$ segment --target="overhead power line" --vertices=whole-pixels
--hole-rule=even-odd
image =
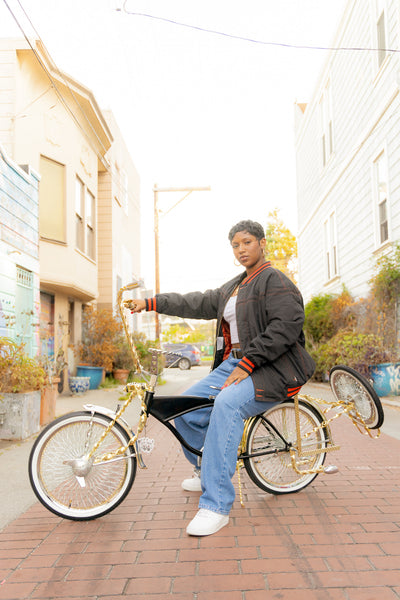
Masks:
[[[181,22],[175,20],[146,13],[129,11],[126,7],[128,0],[124,0],[122,8],[115,9],[120,12],[124,12],[129,15],[147,18],[160,21],[167,23],[201,32],[241,41],[262,45],[294,49],[328,51],[347,51],[370,52],[377,52],[400,53],[400,49],[385,48],[353,47],[338,47],[320,46],[297,44],[278,42],[266,41],[228,33],[217,30],[197,26]]]

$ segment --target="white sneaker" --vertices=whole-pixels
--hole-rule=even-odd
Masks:
[[[206,536],[217,532],[229,522],[229,516],[220,514],[206,509],[200,509],[187,527],[186,531],[188,535],[197,536]]]
[[[201,482],[199,474],[195,471],[193,476],[190,478],[183,480],[181,486],[185,491],[200,492],[202,491],[201,484]]]

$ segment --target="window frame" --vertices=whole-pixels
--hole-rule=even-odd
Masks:
[[[96,197],[82,179],[76,173],[75,180],[75,250],[83,254],[92,261],[96,262]]]
[[[324,221],[323,226],[324,248],[324,259],[325,277],[327,283],[339,276],[339,266],[338,253],[337,234],[336,211],[334,208],[329,214]]]
[[[129,212],[129,206],[128,183],[128,176],[125,170],[121,169],[120,173],[121,177],[121,182],[120,186],[121,190],[121,203],[126,215],[128,216]]]
[[[319,106],[320,134],[322,158],[322,167],[325,168],[334,152],[334,136],[332,103],[331,82],[329,78],[325,84],[320,97]]]
[[[80,177],[76,175],[75,180],[75,248],[80,251],[84,253],[85,249],[84,230],[84,201],[85,187],[83,182]]]
[[[375,47],[379,50],[375,53],[375,66],[377,71],[380,71],[388,58],[389,54],[386,50],[388,47],[388,33],[389,31],[387,18],[388,12],[387,0],[372,0],[373,4],[372,15]],[[381,38],[383,33],[383,39]]]
[[[66,225],[66,208],[67,204],[66,183],[66,165],[43,154],[39,155],[41,179],[39,185],[39,231],[40,239],[51,242],[62,244],[67,244]],[[47,200],[51,196],[52,216],[52,221],[54,224],[54,198],[56,197],[58,201],[56,207],[58,209],[57,214],[58,218],[62,220],[60,231],[56,231],[57,228],[52,227],[47,229],[49,226],[47,222],[43,222],[43,210],[48,209]],[[58,170],[57,174],[62,180],[60,186],[52,189],[49,194],[49,187],[46,187],[46,177],[42,177],[46,172],[44,166],[46,163],[53,171],[53,175]],[[54,183],[54,177],[50,180]]]
[[[375,155],[372,160],[372,181],[373,191],[372,195],[373,201],[374,233],[376,250],[391,242],[390,196],[390,180],[389,173],[388,154],[386,148],[382,147]],[[380,181],[380,165],[383,165],[385,176],[385,181]],[[382,212],[382,205],[385,209],[385,220],[381,220]],[[381,189],[382,183],[386,183],[386,191]],[[383,240],[382,231],[386,231],[386,236]]]
[[[85,187],[85,244],[86,254],[93,260],[95,260],[95,226],[94,228],[95,220],[95,197],[87,187]]]

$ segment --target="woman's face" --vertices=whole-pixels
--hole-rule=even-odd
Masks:
[[[235,258],[247,269],[253,267],[258,263],[264,261],[264,251],[266,242],[265,238],[259,240],[253,235],[244,230],[240,232],[236,233],[231,242]]]

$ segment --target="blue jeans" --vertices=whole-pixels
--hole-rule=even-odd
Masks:
[[[244,431],[244,419],[261,413],[278,403],[256,401],[254,387],[250,376],[243,380],[220,391],[213,389],[209,386],[221,387],[239,362],[230,355],[217,369],[185,391],[184,395],[191,395],[203,397],[216,396],[214,406],[196,410],[175,419],[175,425],[178,431],[191,446],[199,450],[203,447],[203,455],[201,461],[201,477],[202,493],[199,503],[199,508],[204,508],[228,516],[235,497],[235,492],[232,480],[236,467],[238,447]],[[185,456],[194,466],[198,465],[198,457],[183,448]]]

